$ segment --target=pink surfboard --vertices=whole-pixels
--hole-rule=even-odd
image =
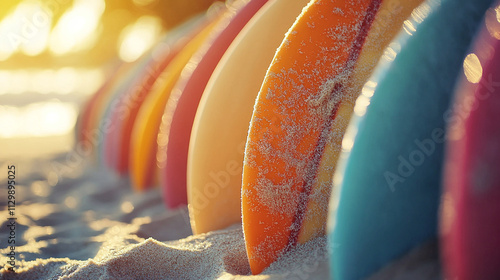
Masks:
[[[251,1],[241,1],[239,5],[231,7],[231,12],[227,13],[212,36],[191,60],[189,64],[194,66],[185,69],[171,94],[165,110],[158,138],[158,164],[161,168],[160,181],[163,191],[163,200],[170,209],[187,203],[186,180],[187,160],[191,130],[200,99],[214,70],[227,49],[234,39],[253,16],[268,0],[253,0]]]
[[[498,0],[495,5],[487,11],[483,23],[471,50],[464,61],[461,79],[456,88],[454,105],[444,118],[448,118],[448,137],[444,177],[444,194],[442,198],[440,226],[443,262],[447,279],[500,279],[500,130],[499,126],[500,116],[500,3]]]

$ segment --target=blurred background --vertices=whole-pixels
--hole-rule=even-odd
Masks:
[[[216,0],[10,0],[0,2],[0,161],[35,158],[70,151],[74,143],[74,129],[80,107],[103,83],[118,63],[135,61],[152,47],[163,34],[185,20],[207,9]]]

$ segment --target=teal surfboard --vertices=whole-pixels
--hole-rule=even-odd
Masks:
[[[428,240],[437,238],[437,220],[441,189],[441,175],[445,134],[446,112],[449,107],[454,85],[470,42],[485,11],[490,5],[490,0],[471,1],[467,0],[428,0],[416,9],[405,23],[400,34],[390,45],[356,103],[354,114],[343,141],[343,150],[335,176],[329,216],[329,239],[332,254],[331,258],[332,280],[364,279],[394,260]]]

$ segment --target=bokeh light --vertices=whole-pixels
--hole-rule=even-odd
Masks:
[[[128,26],[122,31],[121,38],[119,42],[119,55],[122,60],[128,62],[132,62],[136,60],[149,49],[152,47],[159,37],[161,29],[161,21],[159,18],[150,16],[143,16],[134,23]]]
[[[50,50],[57,55],[62,55],[71,52],[75,52],[88,49],[94,46],[99,34],[98,29],[101,17],[105,8],[105,2],[102,0],[77,0],[71,9],[64,13],[52,32],[50,39]]]
[[[0,60],[5,60],[15,53],[20,51],[26,55],[33,56],[39,55],[46,49],[50,32],[50,28],[52,24],[52,15],[50,10],[46,9],[40,1],[24,1],[17,6],[16,9],[0,22],[0,37],[4,39],[0,41]]]
[[[153,47],[168,30],[206,10],[216,0],[202,1],[170,0],[12,0],[0,2],[0,147],[0,162],[21,156],[30,158],[70,151],[74,143],[74,130],[80,108],[103,84],[120,63],[131,64]]]
[[[77,108],[74,104],[62,102],[55,100],[46,102],[34,103],[22,107],[14,106],[8,106],[0,105],[0,133],[0,137],[6,138],[27,137],[40,137],[54,135],[63,135],[70,132],[75,124],[77,113]]]

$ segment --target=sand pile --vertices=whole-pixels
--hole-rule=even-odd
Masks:
[[[71,168],[61,174],[54,171],[54,163],[68,163],[63,155],[49,160],[43,159],[12,163],[0,163],[1,170],[6,170],[7,164],[15,164],[18,171],[16,190],[16,273],[8,273],[6,254],[10,251],[6,242],[9,233],[6,206],[6,197],[2,194],[0,198],[1,211],[0,250],[1,279],[246,279],[329,279],[328,254],[326,237],[317,238],[290,251],[260,275],[251,276],[245,249],[241,224],[234,225],[224,230],[193,236],[189,224],[188,212],[186,207],[175,210],[166,210],[161,199],[160,190],[156,189],[139,194],[132,192],[128,181],[115,177],[108,172],[89,168],[82,163]],[[435,243],[422,247],[374,275],[372,279],[440,279]],[[3,173],[0,182],[3,186],[6,179]]]
[[[230,279],[289,279],[296,274],[300,279],[316,272],[319,267],[323,267],[321,280],[327,272],[326,239],[322,238],[295,251],[299,254],[304,267],[297,266],[289,254],[262,275],[251,277],[240,223],[225,230],[192,236],[186,207],[175,210],[166,210],[161,199],[160,189],[156,189],[140,194],[132,192],[128,181],[114,177],[110,173],[85,167],[83,163],[61,175],[54,171],[54,162],[65,164],[65,156],[47,160],[37,160],[14,163],[18,171],[16,193],[16,274],[7,272],[6,265],[7,243],[3,242],[0,248],[2,271],[2,279]],[[1,223],[0,240],[7,240],[8,211],[1,211],[0,216]],[[1,205],[5,210],[6,201],[3,195]],[[1,167],[6,170],[6,162]],[[0,177],[3,183],[6,178]]]

